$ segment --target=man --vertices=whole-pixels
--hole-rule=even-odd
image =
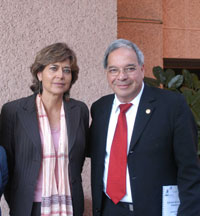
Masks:
[[[200,216],[200,166],[196,151],[197,143],[197,131],[193,116],[182,95],[165,90],[160,89],[147,86],[143,83],[144,73],[144,58],[143,54],[137,46],[131,42],[123,39],[119,39],[110,44],[106,52],[104,58],[104,67],[107,74],[107,80],[114,93],[103,97],[94,103],[91,108],[92,122],[90,130],[90,140],[91,172],[93,207],[93,216],[120,216],[124,215],[137,216],[162,216],[162,206],[168,197],[164,197],[164,190],[167,186],[176,190],[173,198],[177,206],[178,216]],[[173,211],[174,206],[167,204],[168,211]],[[163,211],[163,215],[171,215]],[[178,196],[180,200],[179,208],[177,203],[179,202]]]

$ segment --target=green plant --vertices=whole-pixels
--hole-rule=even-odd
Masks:
[[[197,75],[185,69],[182,70],[182,74],[176,74],[174,70],[170,69],[163,70],[160,66],[157,66],[153,68],[153,74],[155,78],[146,77],[144,78],[144,82],[151,86],[159,87],[173,91],[179,92],[180,93],[184,95],[187,102],[194,116],[197,125],[198,131],[198,153],[200,156],[200,81]]]

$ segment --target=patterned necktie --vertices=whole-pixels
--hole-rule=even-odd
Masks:
[[[118,117],[118,120],[113,140],[111,148],[109,166],[108,171],[107,188],[106,192],[115,204],[116,204],[125,196],[126,192],[126,180],[127,158],[127,130],[126,113],[128,109],[133,105],[129,103],[130,104],[121,104],[120,107],[120,113]]]

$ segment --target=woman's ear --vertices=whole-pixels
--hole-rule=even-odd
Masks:
[[[38,80],[41,81],[42,81],[42,72],[38,72],[37,75]]]

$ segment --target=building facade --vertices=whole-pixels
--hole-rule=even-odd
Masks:
[[[200,6],[200,2],[197,0],[151,0],[147,1],[143,0],[118,0],[118,38],[125,38],[133,41],[141,48],[145,56],[145,76],[152,76],[152,68],[158,65],[167,68],[185,68],[191,70],[200,71],[200,27],[200,16],[199,12]]]

